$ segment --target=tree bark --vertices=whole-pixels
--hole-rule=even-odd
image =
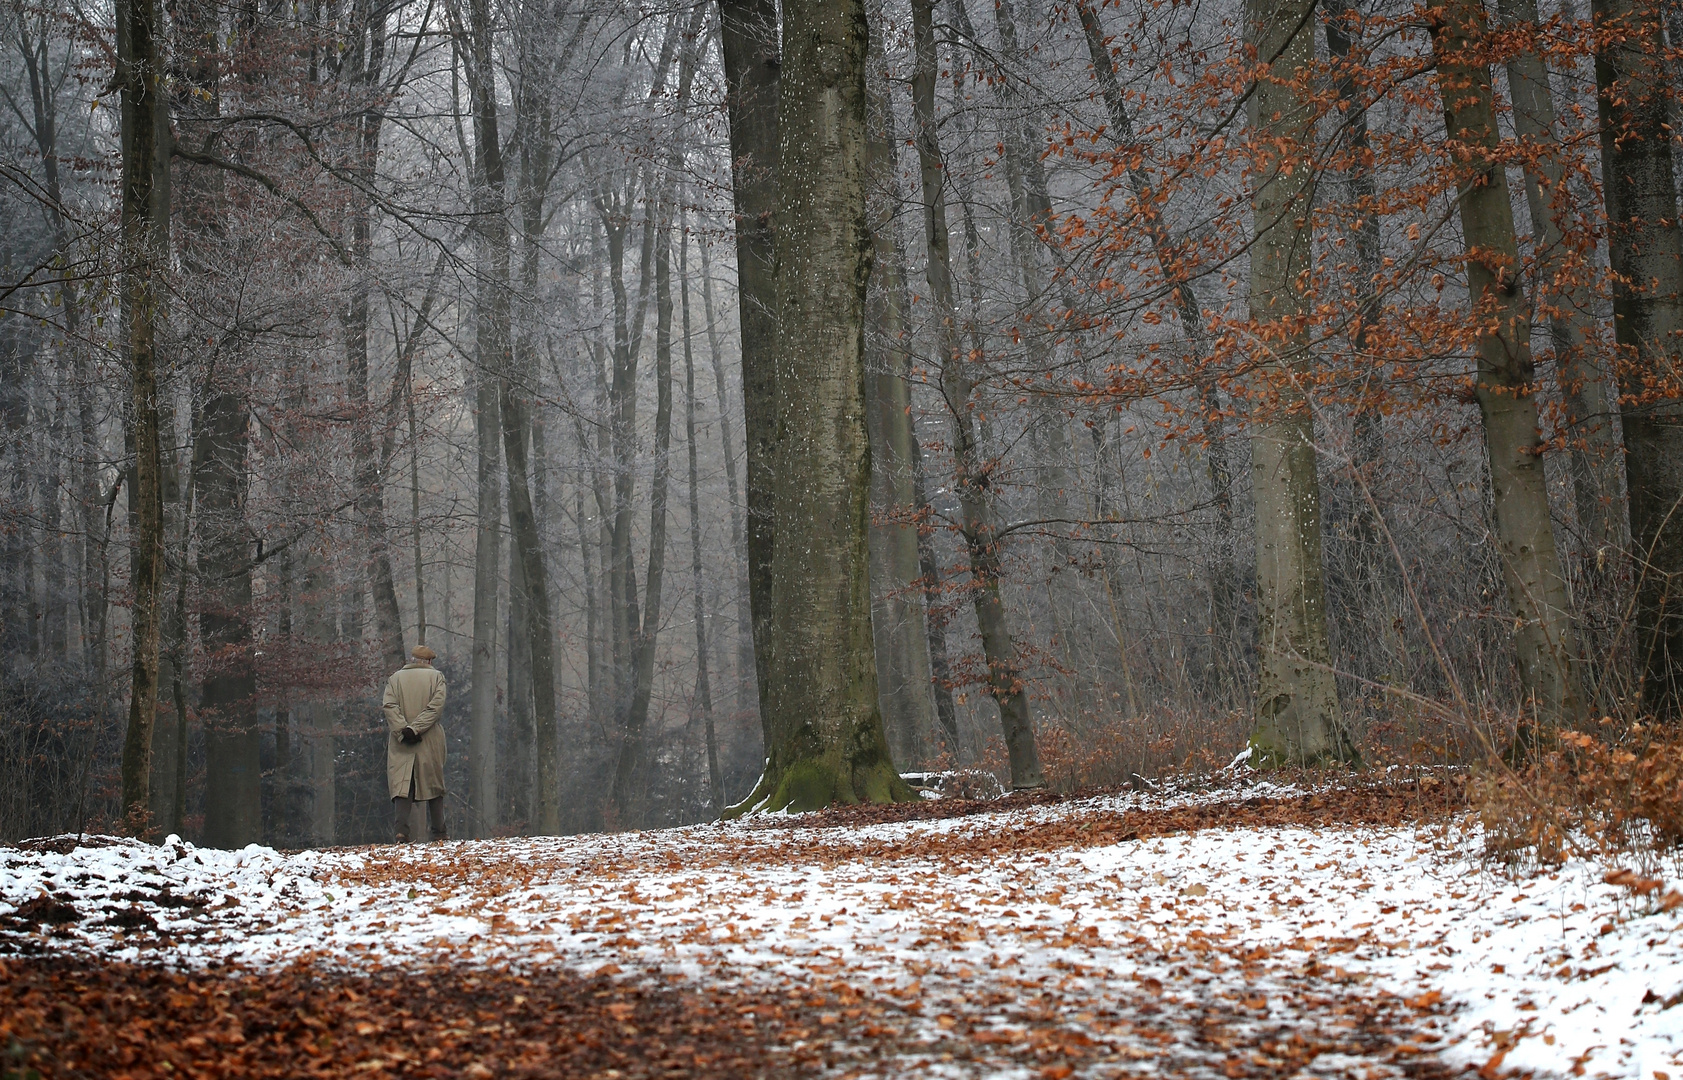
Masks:
[[[768,749],[775,738],[774,721],[765,714],[768,689],[760,661],[769,646],[765,638],[771,615],[771,568],[774,549],[771,456],[775,438],[776,256],[774,241],[779,188],[780,56],[777,0],[720,0],[722,48],[727,98],[736,234],[739,320],[746,458],[747,547],[750,607],[763,731]]]
[[[160,696],[169,691],[173,716],[168,725],[154,730],[153,748],[152,793],[153,822],[163,835],[184,834],[189,730],[186,687],[188,668],[188,622],[187,607],[192,575],[191,549],[195,526],[195,496],[197,489],[197,469],[190,466],[182,497],[184,504],[177,515],[165,514],[166,536],[173,525],[176,537],[173,556],[166,550],[166,574],[173,576],[173,595],[162,618],[160,650]],[[196,416],[190,424],[197,431],[201,423]]]
[[[917,149],[920,165],[928,254],[926,271],[938,320],[937,345],[942,390],[952,419],[952,448],[963,521],[962,528],[972,579],[971,589],[988,671],[988,688],[999,709],[1009,759],[1012,788],[1036,788],[1045,786],[1034,738],[1033,719],[1000,591],[1000,561],[994,527],[988,469],[982,461],[973,402],[974,386],[958,344],[944,188],[945,178],[934,112],[934,82],[937,68],[933,26],[934,0],[912,0],[915,61],[912,83]]]
[[[350,290],[343,319],[357,513],[374,608],[376,635],[385,665],[390,671],[401,667],[407,659],[396,592],[389,529],[385,511],[383,475],[376,456],[369,393],[368,324],[370,309],[372,238],[372,211],[365,190],[373,185],[384,113],[374,104],[366,104],[355,119],[352,174],[359,180],[351,195]],[[346,71],[352,94],[378,96],[384,65],[386,9],[366,0],[357,0],[352,13],[352,38]]]
[[[863,0],[785,0],[778,120],[780,194],[776,240],[776,424],[770,626],[758,645],[768,763],[758,785],[738,809],[803,810],[839,803],[899,801],[915,797],[895,770],[880,712],[870,613],[869,557],[870,449],[865,416],[864,308],[871,263],[871,240],[865,207],[866,69],[868,29]]]
[[[640,618],[630,548],[632,418],[635,406],[637,353],[640,346],[646,290],[640,297],[634,325],[626,337],[625,362],[616,368],[615,385],[621,491],[616,510],[616,560],[623,563],[624,621],[629,637],[625,646],[630,659],[628,697],[621,726],[621,741],[611,794],[620,825],[640,824],[646,787],[642,773],[664,581],[669,490],[672,399],[672,342],[671,233],[675,203],[675,181],[683,166],[681,139],[674,139],[663,174],[650,171],[644,189],[655,197],[645,219],[643,288],[647,289],[649,258],[653,256],[656,316],[656,374],[655,459],[650,491],[649,552],[645,590]],[[696,44],[705,8],[693,8],[679,63],[676,108],[681,119],[687,108],[695,69]],[[655,93],[662,92],[678,42],[681,20],[676,14],[668,27],[653,81]],[[616,313],[622,308],[616,292]]]
[[[517,548],[512,548],[507,574],[507,601],[505,631],[505,654],[504,707],[506,722],[508,758],[504,763],[500,780],[504,788],[503,796],[513,822],[519,822],[528,833],[534,830],[536,823],[536,808],[532,800],[535,789],[535,732],[533,712],[532,661],[530,644],[531,618],[527,603],[527,586],[523,566]]]
[[[307,742],[310,789],[309,831],[312,844],[331,847],[336,841],[336,751],[334,708],[318,697],[299,707],[299,731]],[[333,590],[332,574],[316,544],[305,546],[298,599],[299,617],[297,629],[305,649],[327,648],[333,640],[334,630],[327,601]]]
[[[905,325],[904,260],[893,224],[898,202],[895,123],[878,35],[873,35],[866,85],[870,115],[866,154],[872,193],[873,280],[868,299],[876,355],[867,357],[866,391],[872,464],[872,526],[870,534],[873,632],[879,680],[879,699],[894,758],[903,768],[929,757],[936,718],[922,595],[915,589],[921,577],[913,470],[918,448],[912,426],[909,341]]]
[[[1619,373],[1631,541],[1638,579],[1632,643],[1640,679],[1640,709],[1663,719],[1683,716],[1683,607],[1677,595],[1683,560],[1683,403],[1666,390],[1652,390],[1650,380],[1665,384],[1677,367],[1683,323],[1683,230],[1679,224],[1667,107],[1670,96],[1661,48],[1664,40],[1658,6],[1649,0],[1593,0],[1592,9],[1597,32],[1609,42],[1596,58],[1603,185],[1609,228],[1609,262],[1614,273],[1613,308],[1615,337],[1622,353]]]
[[[720,419],[720,435],[730,507],[731,549],[733,559],[743,560],[740,564],[745,572],[748,563],[744,557],[742,507],[735,454],[732,440],[728,388],[713,306],[711,266],[707,243],[699,244],[702,268],[702,292],[709,350]],[[737,709],[751,708],[757,692],[749,583],[745,575],[738,580],[735,592],[738,629],[737,667]]]
[[[685,419],[689,490],[688,508],[690,529],[693,602],[696,643],[696,703],[703,721],[711,809],[717,814],[724,806],[709,670],[709,639],[706,620],[705,582],[702,569],[698,453],[696,438],[696,389],[689,293],[688,256],[690,241],[686,218],[679,229],[681,244],[679,263],[681,325],[685,373],[686,410]],[[718,410],[722,427],[725,422],[722,394]]]
[[[1297,376],[1307,368],[1307,338],[1299,325],[1312,304],[1306,290],[1311,248],[1310,207],[1314,132],[1312,110],[1295,82],[1313,62],[1312,0],[1246,0],[1246,39],[1268,63],[1247,103],[1248,123],[1258,156],[1253,206],[1254,236],[1250,259],[1250,314],[1269,353],[1260,372],[1273,397],[1268,413],[1255,420],[1252,439],[1252,478],[1257,528],[1259,665],[1255,728],[1250,741],[1256,765],[1356,761],[1357,753],[1343,723],[1330,664],[1321,560],[1320,504],[1312,412]]]
[[[489,318],[482,318],[476,343],[475,422],[477,456],[477,489],[473,627],[470,697],[469,803],[474,834],[482,838],[492,836],[499,823],[495,713],[497,697],[496,646],[501,545],[501,475],[500,419],[496,382],[488,363],[495,344]],[[480,309],[485,312],[488,299],[481,284]]]
[[[532,707],[536,732],[535,775],[537,790],[534,828],[539,834],[554,835],[560,832],[558,764],[555,751],[554,641],[546,565],[531,495],[527,446],[530,421],[524,391],[532,378],[512,353],[511,260],[506,174],[501,150],[492,51],[492,27],[488,0],[469,0],[469,85],[486,208],[481,229],[488,252],[488,307],[481,311],[481,320],[490,322],[489,358],[498,377],[498,397],[508,489],[508,516],[516,557],[520,561],[524,602],[530,629]]]
[[[248,484],[247,464],[249,412],[243,392],[216,390],[205,406],[198,448],[196,501],[200,526],[200,640],[209,660],[199,699],[206,740],[205,844],[211,847],[234,849],[262,841],[260,736],[255,717],[256,679],[249,622],[252,601],[251,548],[243,516]]]
[[[129,713],[121,769],[124,826],[136,834],[144,833],[150,798],[151,747],[159,682],[159,646],[164,545],[161,453],[159,431],[157,336],[163,317],[163,287],[158,278],[164,272],[168,241],[168,123],[160,42],[164,16],[158,0],[120,0],[116,9],[118,73],[121,86],[122,236],[124,263],[121,298],[130,376],[130,420],[134,461],[131,503],[132,658]]]
[[[416,403],[412,377],[406,387],[406,397],[410,456],[411,522],[415,592],[417,643],[425,646],[427,626],[421,510],[421,489],[419,479],[419,447]]]
[[[1569,466],[1586,579],[1593,591],[1602,588],[1605,575],[1598,571],[1620,544],[1619,518],[1621,486],[1618,417],[1608,399],[1606,376],[1593,344],[1594,295],[1581,279],[1584,270],[1571,266],[1563,222],[1570,209],[1548,68],[1539,48],[1514,51],[1506,64],[1514,127],[1521,141],[1534,149],[1525,159],[1525,193],[1532,224],[1537,280],[1544,294],[1536,299],[1547,308],[1555,355],[1556,373],[1564,404]],[[1537,34],[1538,12],[1536,0],[1499,0],[1498,11],[1505,24]]]
[[[497,775],[496,705],[497,701],[496,650],[502,514],[500,415],[497,368],[502,348],[496,312],[499,291],[493,279],[494,253],[492,238],[483,227],[476,231],[477,309],[474,369],[477,501],[470,709],[469,811],[474,835],[483,838],[493,835],[501,820]],[[484,148],[476,145],[474,155],[475,208],[483,216],[487,209]],[[460,42],[454,56],[462,60],[466,45]],[[468,63],[470,83],[475,77],[472,62]]]
[[[34,141],[41,156],[50,223],[61,268],[59,280],[67,348],[73,352],[70,376],[74,386],[78,443],[73,458],[72,492],[82,533],[78,548],[78,607],[82,658],[94,672],[95,684],[103,690],[105,662],[103,636],[105,597],[97,583],[104,544],[101,535],[98,428],[94,401],[96,386],[90,352],[80,341],[82,312],[75,281],[68,267],[71,242],[66,222],[59,157],[58,102],[53,90],[55,83],[50,61],[46,12],[41,12],[40,36],[31,37],[27,20],[20,17],[17,23],[18,44],[29,82]]]
[[[655,213],[661,223],[655,242],[656,341],[655,346],[657,403],[655,422],[655,459],[650,491],[649,551],[644,599],[638,618],[634,577],[628,574],[631,672],[630,698],[625,713],[612,793],[619,824],[631,826],[640,822],[643,799],[641,777],[663,591],[669,485],[672,396],[672,366],[671,343],[673,305],[670,276],[670,228],[667,222],[672,206],[669,187],[664,185]]]
[[[1492,487],[1495,532],[1509,604],[1515,616],[1515,641],[1521,684],[1530,716],[1522,719],[1515,748],[1525,748],[1538,735],[1534,726],[1550,727],[1580,719],[1584,709],[1576,671],[1577,656],[1566,584],[1557,554],[1549,511],[1529,341],[1530,315],[1517,274],[1519,254],[1506,178],[1495,158],[1499,140],[1488,65],[1471,57],[1474,44],[1485,35],[1484,11],[1480,0],[1448,0],[1431,32],[1451,158],[1460,168],[1458,206],[1467,257],[1468,286],[1473,317],[1484,331],[1477,340],[1478,370],[1475,392],[1482,416]]]

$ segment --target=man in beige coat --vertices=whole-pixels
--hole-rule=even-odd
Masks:
[[[442,674],[430,665],[437,654],[422,644],[412,650],[412,660],[388,679],[383,698],[383,711],[388,730],[388,783],[395,810],[396,842],[408,843],[413,802],[426,802],[431,839],[446,840],[444,816],[446,738],[440,722],[446,699],[446,683]]]

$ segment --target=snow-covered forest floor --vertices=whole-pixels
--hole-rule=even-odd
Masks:
[[[282,853],[103,840],[0,848],[0,1051],[46,1075],[131,1075],[651,1076],[796,1075],[987,1077],[1221,1076],[1574,1075],[1683,1079],[1683,911],[1671,886],[1586,861],[1520,875],[1492,868],[1446,781],[1430,780],[1308,792],[1258,781],[1217,791],[1113,795],[1075,800],[855,810],[654,832]]]

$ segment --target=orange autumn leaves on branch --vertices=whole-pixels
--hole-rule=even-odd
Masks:
[[[1080,305],[1071,315],[1100,332],[1088,348],[1103,358],[1099,381],[1075,381],[1071,389],[1102,405],[1157,399],[1177,410],[1185,405],[1180,395],[1200,377],[1215,377],[1223,392],[1239,398],[1228,415],[1252,418],[1275,402],[1278,381],[1259,378],[1259,369],[1281,340],[1305,332],[1312,366],[1293,375],[1324,408],[1347,410],[1367,400],[1389,412],[1426,412],[1467,403],[1472,350],[1489,314],[1467,303],[1463,253],[1454,220],[1458,176],[1468,169],[1467,148],[1446,141],[1428,31],[1437,8],[1419,5],[1399,15],[1351,14],[1360,43],[1348,58],[1319,56],[1289,86],[1313,111],[1315,141],[1304,145],[1246,132],[1241,109],[1258,79],[1257,57],[1234,37],[1189,70],[1166,67],[1149,79],[1129,70],[1128,28],[1105,39],[1126,86],[1132,131],[1118,141],[1114,124],[1084,131],[1066,127],[1057,150],[1093,166],[1093,206],[1058,217],[1047,232],[1067,253]],[[1488,163],[1518,178],[1548,152],[1562,174],[1544,204],[1563,227],[1563,250],[1548,251],[1550,278],[1540,280],[1536,266],[1545,253],[1527,250],[1513,270],[1540,318],[1550,315],[1566,288],[1589,286],[1608,296],[1606,273],[1593,258],[1604,225],[1595,152],[1595,101],[1588,93],[1563,104],[1552,147],[1508,136],[1486,152]],[[1305,288],[1311,311],[1287,324],[1261,325],[1243,316],[1243,270],[1255,240],[1247,193],[1264,161],[1278,158],[1283,174],[1307,170],[1316,193],[1306,228],[1314,255]],[[1537,54],[1554,68],[1589,65],[1596,45],[1588,23],[1555,17],[1546,26],[1502,24],[1468,47],[1467,61],[1499,66],[1519,53]],[[1204,303],[1214,351],[1194,367],[1175,291],[1188,281]],[[1367,278],[1356,257],[1356,234],[1377,221],[1386,244],[1378,271]],[[1382,111],[1359,149],[1347,137],[1353,113]],[[1375,194],[1349,198],[1348,177],[1360,169],[1378,177]],[[1341,79],[1353,85],[1355,101],[1340,96]],[[1349,347],[1358,333],[1366,335],[1366,349]]]
[[[1633,701],[1664,715],[1676,704],[1677,620],[1662,594],[1679,548],[1668,459],[1683,391],[1676,379],[1678,269],[1659,255],[1679,246],[1664,106],[1673,93],[1653,11],[1598,5],[1594,20],[1539,16],[1535,3],[1512,0],[1492,14],[1479,3],[1416,4],[1399,9],[1253,7],[1201,43],[1173,5],[1104,37],[1098,4],[1076,3],[1109,125],[1081,130],[1068,124],[1053,149],[1088,166],[1094,205],[1047,225],[1064,252],[1074,301],[1070,321],[1094,363],[1069,389],[1086,407],[1160,410],[1161,436],[1221,454],[1220,433],[1235,420],[1252,440],[1262,681],[1253,749],[1295,760],[1312,751],[1268,734],[1275,708],[1335,733],[1341,725],[1336,695],[1303,681],[1328,667],[1320,549],[1320,487],[1352,483],[1365,508],[1349,513],[1371,549],[1389,544],[1372,480],[1387,459],[1386,444],[1481,447],[1488,533],[1508,615],[1524,711],[1510,752],[1521,756],[1557,725],[1582,720],[1591,694],[1607,695],[1599,661],[1581,649],[1565,557],[1583,561],[1577,609],[1604,590],[1607,555],[1622,546],[1619,427],[1630,452],[1630,545],[1638,613],[1597,646],[1605,656],[1642,659]],[[1552,452],[1567,457],[1577,534],[1558,541],[1542,462]],[[1170,59],[1135,68],[1135,57],[1164,52],[1162,19],[1186,37]],[[1441,674],[1459,701],[1459,678],[1440,660]],[[1552,87],[1550,70],[1582,76]],[[1343,758],[1336,735],[1319,751]],[[1647,18],[1656,34],[1630,35]]]

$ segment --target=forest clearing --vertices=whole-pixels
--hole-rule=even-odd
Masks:
[[[106,839],[3,849],[0,938],[0,1039],[13,1039],[12,1062],[52,1076],[387,1075],[394,1077],[514,1076],[1183,1077],[1602,1076],[1665,1080],[1683,1060],[1683,896],[1656,881],[1608,882],[1604,865],[1583,860],[1512,874],[1481,859],[1480,837],[1458,812],[1458,785],[1433,778],[1303,789],[1254,778],[1201,791],[924,806],[925,817],[838,811],[630,834],[277,853],[257,846],[234,852]],[[168,1010],[121,1004],[136,991]]]

